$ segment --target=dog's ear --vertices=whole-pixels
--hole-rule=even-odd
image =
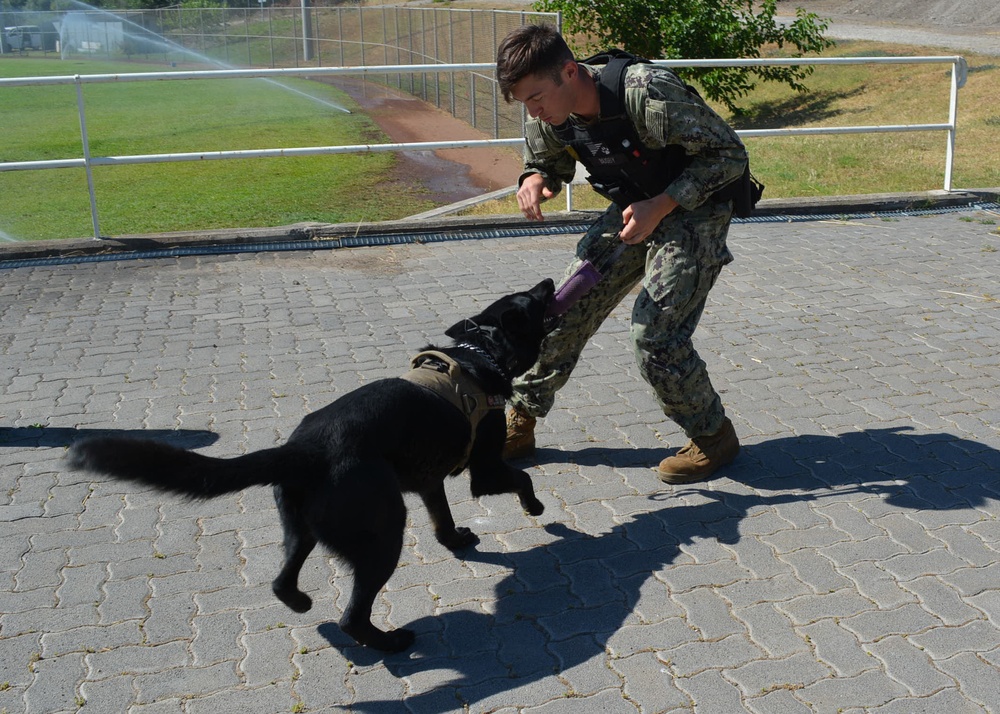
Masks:
[[[445,331],[445,335],[455,340],[477,330],[477,325],[467,318],[465,318],[452,326]]]
[[[472,319],[466,318],[452,326],[445,331],[445,335],[455,340],[473,334],[492,334],[492,332],[502,325],[502,319],[486,313],[483,313],[476,316]]]

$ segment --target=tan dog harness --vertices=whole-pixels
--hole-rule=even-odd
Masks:
[[[450,473],[456,474],[462,471],[468,463],[473,446],[478,425],[481,420],[488,412],[498,409],[504,410],[506,399],[501,395],[489,395],[482,391],[478,383],[462,371],[461,367],[454,359],[443,353],[436,351],[424,351],[415,356],[411,362],[411,370],[401,376],[401,378],[425,388],[444,398],[463,413],[470,422],[471,434],[469,443],[460,461]]]

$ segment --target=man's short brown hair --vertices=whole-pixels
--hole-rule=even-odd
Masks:
[[[561,73],[566,62],[575,60],[573,54],[558,31],[550,25],[525,25],[510,32],[501,42],[498,48],[496,77],[505,101],[511,102],[511,92],[515,84],[527,76],[536,75],[549,76],[558,84],[562,84]]]

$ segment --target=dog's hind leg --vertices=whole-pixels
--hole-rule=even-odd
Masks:
[[[356,565],[354,571],[354,582],[350,601],[340,624],[343,630],[361,644],[387,652],[399,652],[408,648],[413,644],[415,636],[412,630],[401,628],[386,632],[379,629],[371,622],[371,614],[374,601],[398,564],[398,549],[391,567],[387,567],[389,552],[381,554],[376,558],[386,557],[384,562],[367,561]]]
[[[368,462],[355,467],[341,477],[341,482],[350,486],[339,494],[341,502],[335,517],[331,517],[317,533],[321,541],[344,559],[353,568],[353,586],[348,605],[340,623],[342,630],[361,644],[386,652],[399,652],[411,646],[416,636],[411,630],[399,629],[386,632],[379,629],[371,622],[373,603],[398,566],[406,521],[406,508],[395,473],[387,464]]]
[[[386,652],[399,652],[411,646],[415,638],[413,631],[402,628],[386,632],[377,628],[371,621],[373,603],[397,567],[402,545],[403,528],[405,521],[405,515],[398,527],[378,534],[371,534],[372,539],[366,542],[363,555],[359,558],[349,558],[354,571],[353,587],[349,603],[340,624],[343,630],[361,644]]]
[[[272,589],[275,595],[292,610],[299,613],[308,611],[312,605],[311,598],[298,588],[298,576],[306,559],[318,541],[311,531],[302,512],[280,485],[276,485],[274,489],[276,501],[284,533],[285,562],[279,574],[272,583]]]
[[[434,487],[419,493],[430,515],[434,528],[436,537],[439,542],[450,550],[456,550],[478,543],[478,537],[469,529],[465,527],[456,527],[450,508],[443,482],[440,482]]]

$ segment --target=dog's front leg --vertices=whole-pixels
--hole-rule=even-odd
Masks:
[[[470,466],[471,493],[475,497],[508,493],[515,493],[518,497],[522,507],[527,513],[533,516],[541,515],[544,511],[544,506],[535,495],[531,478],[526,472],[513,468],[498,458],[495,463],[487,465],[482,464]]]
[[[435,486],[419,493],[430,515],[437,540],[449,550],[457,550],[478,543],[478,538],[470,529],[463,527],[456,527],[447,499],[443,481]]]
[[[528,514],[535,516],[543,514],[544,506],[535,495],[531,478],[526,472],[512,467],[502,460],[502,453],[506,430],[503,413],[499,411],[487,415],[480,423],[470,459],[469,467],[472,495],[477,498],[481,496],[508,493],[515,493],[518,497],[522,507]]]

